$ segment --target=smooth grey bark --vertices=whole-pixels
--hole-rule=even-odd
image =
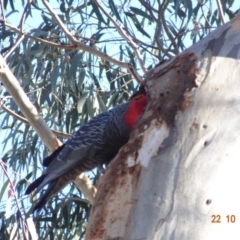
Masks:
[[[230,22],[219,28],[204,39],[170,61],[157,66],[146,75],[145,85],[148,93],[149,101],[145,112],[132,133],[129,143],[122,148],[101,179],[98,187],[98,191],[90,218],[86,235],[86,239],[90,239],[161,240],[189,239],[193,240],[220,239],[240,239],[240,194],[239,190],[240,176],[240,23],[240,14]]]

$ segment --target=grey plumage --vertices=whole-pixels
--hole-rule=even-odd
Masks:
[[[47,167],[43,174],[30,185],[26,191],[27,195],[35,189],[37,194],[44,186],[48,185],[47,189],[35,207],[34,210],[42,208],[46,202],[63,188],[70,182],[75,180],[75,179],[80,173],[91,170],[100,165],[108,164],[117,153],[120,148],[128,141],[131,129],[124,120],[124,114],[129,107],[130,102],[118,106],[107,112],[105,112],[93,118],[84,125],[70,137],[63,146],[59,148],[48,157],[43,160],[43,165]]]

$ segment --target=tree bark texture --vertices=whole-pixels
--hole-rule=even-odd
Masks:
[[[217,29],[201,41],[170,61],[158,65],[148,73],[145,79],[145,84],[148,94],[148,104],[142,117],[133,131],[130,140],[119,152],[115,159],[109,165],[99,184],[97,194],[90,218],[86,235],[86,239],[91,240],[99,239],[152,240],[180,240],[240,239],[240,93],[240,14],[230,22]]]

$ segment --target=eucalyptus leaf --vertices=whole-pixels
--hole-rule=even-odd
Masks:
[[[88,93],[83,93],[80,97],[80,98],[77,104],[77,109],[79,114],[81,114],[83,109],[83,107],[86,101]]]

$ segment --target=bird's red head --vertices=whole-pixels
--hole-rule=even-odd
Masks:
[[[141,115],[147,103],[147,96],[144,94],[139,94],[141,95],[134,96],[130,101],[129,107],[125,113],[124,115],[124,119],[128,126],[131,128],[133,127]]]

